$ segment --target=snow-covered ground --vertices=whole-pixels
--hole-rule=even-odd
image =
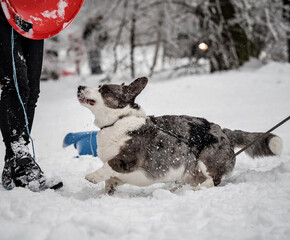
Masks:
[[[280,157],[252,159],[243,154],[239,155],[236,166],[231,177],[223,181],[219,187],[193,192],[187,186],[171,194],[167,185],[159,184],[144,188],[127,185],[120,187],[114,196],[101,195],[104,184],[93,185],[85,180],[84,176],[101,166],[100,159],[87,156],[75,158],[76,150],[71,147],[63,150],[62,141],[67,132],[74,132],[97,129],[92,123],[93,117],[88,110],[80,106],[76,97],[76,89],[79,84],[98,86],[98,81],[91,77],[84,82],[74,78],[69,78],[56,82],[42,82],[42,90],[32,134],[35,141],[37,161],[47,174],[60,176],[64,183],[64,188],[56,192],[51,190],[35,194],[25,189],[17,188],[11,191],[0,189],[0,239],[42,240],[77,239],[159,239],[280,239],[290,239],[290,121],[273,132],[284,140],[284,150]],[[290,64],[271,63],[258,68],[246,68],[234,71],[204,75],[196,75],[165,81],[152,80],[137,100],[147,113],[156,115],[171,114],[184,114],[203,117],[224,127],[249,131],[266,131],[290,114]],[[4,159],[4,146],[0,144],[0,159]],[[0,168],[3,168],[3,161],[0,161]]]

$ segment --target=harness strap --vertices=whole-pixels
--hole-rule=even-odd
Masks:
[[[233,155],[232,159],[236,157],[238,155],[243,152],[247,149],[252,145],[260,140],[264,137],[266,136],[274,130],[279,127],[285,123],[289,120],[290,120],[290,116],[289,116],[283,120],[270,129],[266,132],[251,142],[243,148],[237,152]],[[188,145],[188,146],[190,145],[189,141],[184,138],[184,137],[173,132],[169,130],[167,130],[157,126],[157,125],[153,123],[153,126],[163,132],[171,136]],[[112,124],[107,126],[102,127],[101,130],[108,127],[112,126],[119,120],[123,118],[122,116],[121,118],[120,118]]]

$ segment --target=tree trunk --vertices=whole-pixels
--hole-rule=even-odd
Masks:
[[[243,29],[239,23],[233,23],[236,17],[236,12],[232,3],[232,0],[210,0],[211,8],[210,12],[212,12],[211,19],[216,25],[221,27],[222,29],[219,36],[220,37],[219,41],[225,51],[222,52],[217,49],[213,50],[213,57],[216,61],[211,61],[211,71],[221,70],[225,70],[238,67],[248,61],[251,56],[257,57],[259,52],[258,48],[253,42],[249,40],[244,29]],[[212,11],[213,8],[216,11]]]
[[[164,9],[162,5],[161,7],[163,8],[161,9],[160,10],[158,23],[157,30],[157,37],[155,49],[153,60],[152,67],[151,65],[149,77],[151,77],[153,74],[157,61],[159,51],[162,38],[162,27],[164,19]]]
[[[131,64],[130,69],[131,67],[131,76],[134,80],[135,76],[135,62],[134,55],[136,44],[136,15],[138,7],[138,0],[134,0],[133,10],[132,15],[131,25],[130,34],[130,56]]]
[[[115,41],[113,48],[114,62],[114,66],[113,73],[116,73],[118,68],[118,63],[117,48],[119,44],[123,30],[123,27],[124,29],[126,23],[126,19],[128,7],[128,0],[125,0],[124,3],[124,7],[122,20],[120,24],[119,28]]]

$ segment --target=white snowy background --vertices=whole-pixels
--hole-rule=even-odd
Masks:
[[[236,166],[231,177],[222,181],[221,186],[194,192],[187,186],[171,194],[167,185],[159,184],[144,188],[127,185],[120,187],[114,196],[102,195],[103,183],[93,185],[85,180],[84,176],[100,167],[100,159],[87,156],[76,158],[77,152],[73,147],[62,149],[62,140],[67,133],[98,129],[93,125],[93,115],[80,105],[76,97],[77,85],[99,86],[98,80],[91,77],[82,81],[75,76],[55,81],[41,82],[41,93],[32,134],[35,144],[37,161],[47,175],[55,175],[61,177],[65,186],[59,191],[48,190],[39,194],[18,187],[9,192],[0,187],[0,240],[19,239],[23,240],[96,239],[100,240],[105,239],[200,239],[290,239],[290,121],[273,132],[284,140],[284,150],[280,157],[252,159],[243,154],[238,156]],[[136,100],[144,108],[148,115],[181,114],[203,117],[224,127],[249,131],[266,131],[290,114],[290,64],[270,63],[263,66],[256,64],[249,65],[237,70],[220,73],[182,77],[166,81],[150,80],[148,86]],[[4,146],[0,143],[0,159],[4,159]],[[1,170],[4,163],[0,161]]]

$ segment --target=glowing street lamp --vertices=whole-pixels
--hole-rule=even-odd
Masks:
[[[202,42],[202,43],[199,44],[198,47],[200,50],[205,51],[208,49],[208,45],[207,44]]]

